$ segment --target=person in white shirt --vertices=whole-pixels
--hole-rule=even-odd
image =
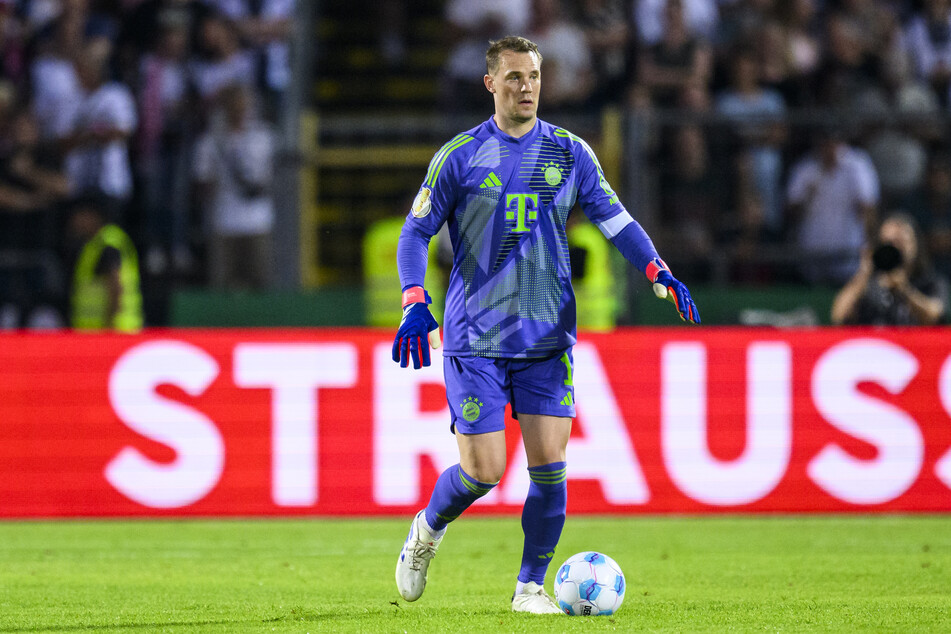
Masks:
[[[864,151],[847,145],[831,127],[820,131],[816,152],[802,159],[793,167],[787,189],[787,211],[796,229],[797,244],[802,251],[801,273],[807,281],[840,285],[845,283],[858,268],[862,248],[874,228],[880,193],[879,180],[871,159]]]
[[[210,129],[197,142],[193,166],[193,175],[210,222],[209,258],[210,282],[215,288],[265,288],[270,284],[273,267],[272,235],[275,213],[270,188],[272,183],[273,157],[276,141],[274,132],[254,114],[248,87],[232,84],[219,92],[220,109],[215,111]]]
[[[939,94],[943,94],[951,83],[951,4],[946,0],[930,0],[925,2],[922,10],[909,19],[903,38],[906,49],[911,59],[918,77],[931,83]]]
[[[443,71],[445,80],[440,85],[442,103],[456,107],[469,107],[469,103],[478,103],[484,93],[483,84],[472,81],[472,77],[485,73],[485,50],[487,41],[524,31],[530,23],[532,15],[531,0],[448,0],[445,5],[446,38],[449,45],[449,51]]]
[[[555,108],[584,103],[590,95],[594,87],[594,78],[591,53],[583,29],[563,16],[561,0],[532,0],[532,11],[533,19],[527,37],[536,43],[541,50],[545,50],[546,74],[545,79],[546,105]]]
[[[665,18],[665,10],[669,0],[633,0],[633,20],[637,27],[639,37],[641,42],[646,45],[653,45],[660,42],[666,29]],[[683,0],[683,9],[685,20],[689,33],[705,40],[710,41],[714,38],[719,20],[719,12],[717,0]]]
[[[82,23],[74,18],[61,20],[54,26],[51,36],[37,38],[38,53],[30,66],[30,77],[33,94],[32,107],[38,123],[41,136],[46,141],[58,141],[69,134],[76,112],[84,94],[74,64],[75,53],[82,48]]]
[[[292,33],[296,0],[205,0],[233,22],[244,42],[253,49],[256,57],[258,76],[262,81],[260,87],[273,103],[270,104],[272,108],[279,108],[282,96],[290,84],[291,76],[289,39]]]
[[[236,30],[227,18],[221,15],[212,14],[203,19],[199,29],[199,44],[202,55],[191,62],[189,66],[192,81],[199,96],[206,104],[212,104],[221,89],[237,83],[252,87],[255,79],[255,67],[253,55],[248,51],[241,48]]]
[[[84,94],[74,115],[69,135],[62,142],[66,148],[65,167],[73,193],[78,194],[98,193],[105,196],[120,210],[132,195],[133,181],[129,158],[128,141],[136,130],[138,122],[135,100],[128,87],[119,82],[107,81],[107,61],[98,47],[86,44],[76,64],[77,72]]]

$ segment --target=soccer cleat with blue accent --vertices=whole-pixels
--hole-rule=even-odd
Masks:
[[[431,533],[425,520],[425,509],[416,515],[411,525],[409,533],[399,556],[396,569],[396,582],[399,593],[404,600],[411,602],[417,600],[423,593],[427,579],[427,573],[430,562],[434,557],[443,536]]]
[[[514,595],[512,601],[512,611],[535,614],[562,614],[564,613],[552,597],[545,591],[544,587],[534,582],[529,582],[525,584],[522,592]]]

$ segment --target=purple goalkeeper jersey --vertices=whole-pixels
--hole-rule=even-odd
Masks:
[[[538,358],[550,356],[575,344],[576,314],[565,225],[577,200],[588,217],[641,271],[656,253],[650,240],[618,200],[590,147],[581,138],[539,119],[531,132],[517,139],[502,132],[491,117],[487,122],[454,138],[435,154],[423,184],[403,227],[398,252],[398,265],[403,288],[424,284],[428,242],[446,222],[453,249],[453,262],[445,306],[444,355],[508,358]]]

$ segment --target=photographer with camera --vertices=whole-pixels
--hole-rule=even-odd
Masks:
[[[907,214],[899,212],[890,215],[880,225],[877,244],[864,250],[858,271],[839,292],[832,303],[831,317],[833,324],[866,325],[933,325],[942,322],[947,314],[948,282],[934,271],[925,252],[915,220]]]

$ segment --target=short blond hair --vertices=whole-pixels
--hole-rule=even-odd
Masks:
[[[536,44],[526,38],[519,36],[508,36],[496,41],[490,41],[490,45],[486,53],[486,64],[487,74],[492,75],[498,70],[500,62],[500,56],[503,51],[511,51],[521,53],[533,53],[537,56],[540,67],[542,60],[542,56]]]

